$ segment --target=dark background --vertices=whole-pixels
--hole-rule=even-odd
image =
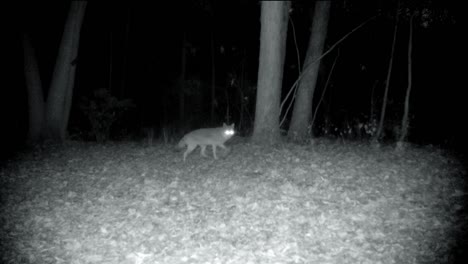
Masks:
[[[202,88],[187,97],[202,96],[201,105],[192,104],[188,99],[186,109],[190,127],[210,125],[208,120],[210,103],[211,65],[210,35],[213,30],[216,49],[216,77],[218,108],[215,124],[223,123],[227,94],[234,99],[236,91],[228,88],[233,74],[238,77],[241,65],[245,65],[247,86],[254,87],[248,91],[250,112],[253,117],[258,57],[260,22],[260,2],[245,1],[158,1],[151,5],[142,1],[122,2],[92,1],[88,3],[82,27],[73,107],[69,126],[71,130],[87,129],[86,120],[75,105],[82,96],[88,96],[97,88],[109,88],[117,98],[131,98],[137,105],[119,125],[128,128],[129,133],[137,133],[143,127],[161,128],[173,124],[177,118],[177,79],[180,75],[182,35],[185,30],[189,46],[187,60],[187,80],[196,81]],[[461,52],[463,32],[459,20],[461,8],[455,1],[409,1],[417,7],[425,6],[432,10],[431,21],[427,27],[423,27],[420,20],[415,20],[413,51],[413,86],[410,109],[412,117],[410,140],[417,143],[442,145],[463,150],[466,142],[466,89],[461,80],[462,59]],[[385,84],[392,41],[396,1],[333,1],[325,50],[362,22],[373,16],[378,16],[349,37],[322,60],[319,82],[314,99],[319,99],[332,63],[339,53],[337,64],[318,116],[318,126],[327,115],[338,127],[343,121],[369,114],[372,88],[375,83],[375,98],[381,99]],[[21,1],[15,5],[5,7],[6,22],[4,58],[5,84],[1,90],[2,140],[10,146],[18,145],[24,140],[27,129],[27,99],[23,73],[21,34],[27,32],[32,38],[38,60],[44,90],[48,88],[68,8],[68,1]],[[298,76],[298,65],[302,65],[309,37],[314,1],[293,1],[291,15],[294,25],[301,62],[298,64],[291,19],[289,25],[283,89],[284,96]],[[396,51],[391,79],[387,117],[390,122],[400,122],[407,84],[407,63],[408,19],[402,13],[400,19]],[[239,123],[234,106],[231,122]],[[163,119],[164,103],[168,112]],[[402,8],[410,5],[402,1]]]

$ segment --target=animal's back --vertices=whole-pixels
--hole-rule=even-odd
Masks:
[[[186,134],[182,140],[183,141],[187,144],[206,145],[214,145],[223,144],[228,138],[224,137],[223,132],[224,134],[224,129],[222,128],[201,128],[203,129],[198,129]]]

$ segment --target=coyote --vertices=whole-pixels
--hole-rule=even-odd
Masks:
[[[217,159],[216,150],[216,145],[224,149],[228,149],[223,144],[228,140],[235,134],[234,129],[234,124],[228,125],[227,126],[224,122],[222,127],[210,128],[204,128],[195,130],[190,132],[183,137],[178,144],[178,148],[182,148],[187,144],[187,148],[183,155],[184,163],[187,156],[199,145],[201,149],[201,156],[207,157],[205,153],[206,146],[211,145],[212,147],[214,159]]]

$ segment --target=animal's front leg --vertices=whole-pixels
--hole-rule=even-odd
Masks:
[[[218,159],[216,153],[216,145],[212,145],[214,159]]]
[[[205,152],[206,146],[204,145],[202,145],[200,146],[201,150],[201,154],[203,157],[207,157]]]

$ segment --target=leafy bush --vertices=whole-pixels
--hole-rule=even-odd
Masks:
[[[80,108],[88,118],[91,124],[91,132],[98,142],[104,142],[109,139],[111,126],[120,118],[121,118],[123,113],[134,106],[134,105],[131,99],[127,99],[119,100],[115,97],[111,95],[107,89],[103,88],[94,91],[92,98],[83,97],[79,105]]]

